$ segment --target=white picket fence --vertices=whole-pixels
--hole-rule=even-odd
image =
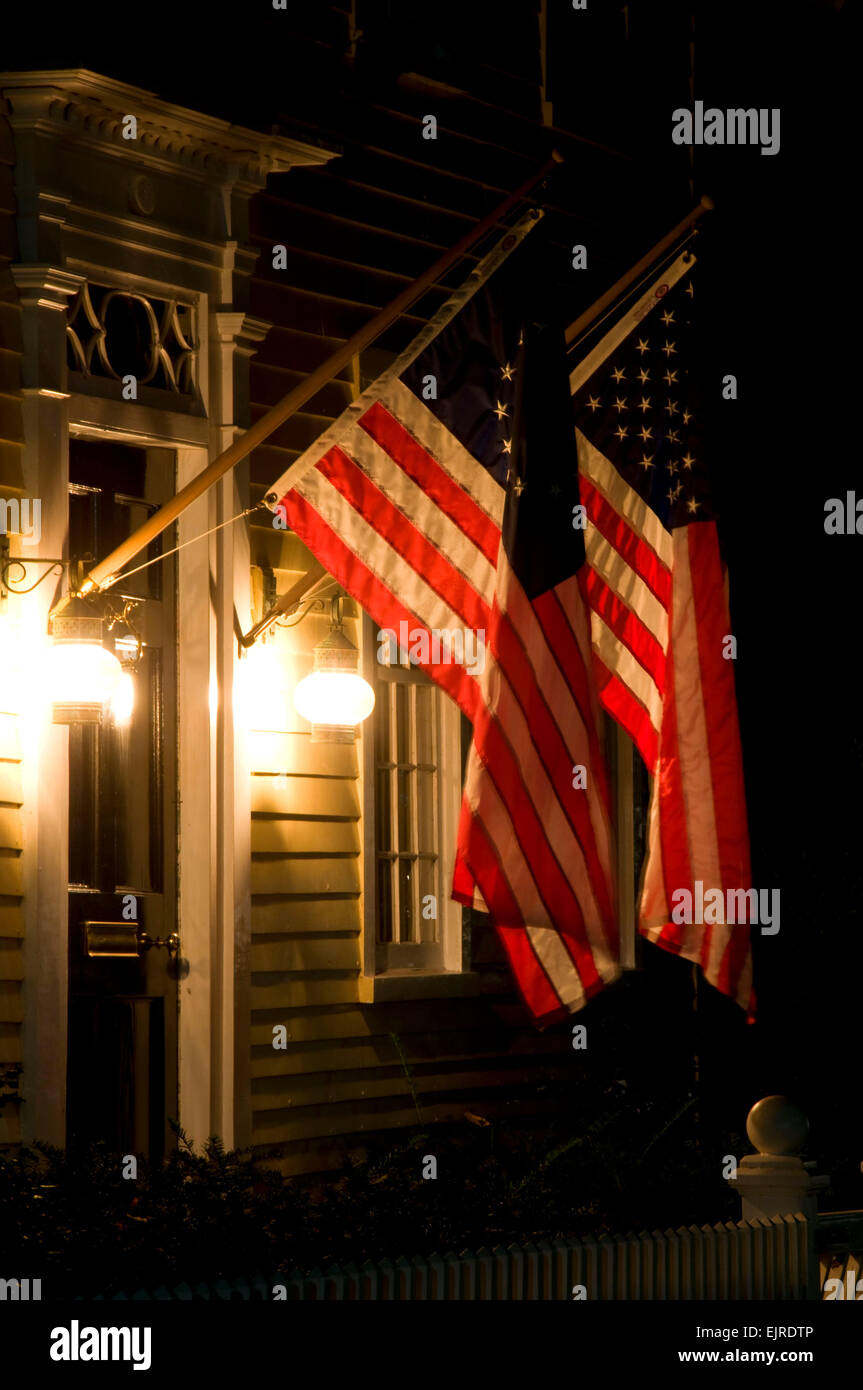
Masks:
[[[744,1221],[617,1237],[569,1239],[424,1258],[386,1260],[293,1274],[283,1282],[277,1296],[295,1300],[420,1301],[443,1300],[570,1300],[578,1296],[591,1300],[801,1300],[807,1297],[808,1222],[800,1214],[766,1220]]]

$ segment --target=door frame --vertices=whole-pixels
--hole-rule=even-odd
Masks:
[[[180,550],[177,559],[177,660],[178,932],[188,971],[179,981],[178,1060],[180,1127],[196,1145],[215,1132],[228,1147],[247,1144],[251,1125],[248,1052],[250,917],[250,800],[249,759],[245,729],[234,727],[233,688],[237,656],[236,625],[250,614],[248,529],[240,522]],[[65,1138],[68,972],[66,932],[56,928],[65,918],[68,871],[68,795],[57,796],[56,788],[68,788],[68,734],[44,711],[22,718],[25,831],[24,875],[26,1004],[23,1142],[42,1139],[63,1147]],[[51,468],[50,491],[34,494],[64,499],[63,506],[47,508],[41,550],[62,555],[68,526],[68,436],[73,435],[174,451],[177,490],[206,467],[212,453],[207,422],[149,410],[146,431],[126,430],[92,422],[91,404],[68,399],[49,403],[61,407],[62,468]],[[241,468],[220,481],[178,518],[178,543],[182,545],[243,510],[246,479]],[[27,620],[32,632],[44,632],[56,591],[31,594]],[[48,405],[44,398],[26,403],[36,408]],[[28,438],[37,442],[41,432],[34,427]]]

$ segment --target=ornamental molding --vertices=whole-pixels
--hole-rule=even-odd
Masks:
[[[7,104],[7,118],[14,131],[36,132],[111,150],[162,168],[182,169],[208,179],[262,187],[269,175],[299,167],[323,165],[339,153],[286,137],[259,132],[162,101],[156,94],[84,69],[18,72],[0,72],[0,90]],[[137,123],[137,139],[123,138],[124,118],[134,116]],[[148,192],[144,187],[139,195],[146,200]]]
[[[86,282],[86,277],[56,266],[44,263],[23,263],[10,265],[10,271],[22,303],[66,312],[71,298],[78,294]]]

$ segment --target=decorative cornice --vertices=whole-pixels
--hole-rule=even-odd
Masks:
[[[270,173],[283,173],[295,167],[326,164],[337,153],[283,136],[268,135],[162,101],[156,94],[83,69],[0,73],[0,90],[9,107],[7,118],[13,129],[42,132],[133,154],[144,163],[186,169],[202,177],[262,187]],[[138,124],[135,141],[123,139],[123,119],[132,115]]]
[[[256,354],[273,325],[267,321],[236,311],[216,310],[211,316],[211,339],[224,344],[234,343],[236,356],[249,359]]]
[[[11,264],[10,270],[22,304],[34,304],[65,312],[69,301],[85,282],[86,277],[52,265],[36,263]]]

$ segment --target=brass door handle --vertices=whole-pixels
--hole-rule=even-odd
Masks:
[[[158,937],[152,938],[142,930],[138,935],[138,941],[141,950],[148,950],[154,948],[166,948],[171,958],[179,952],[180,941],[178,933],[172,932],[165,938]]]
[[[151,937],[135,922],[86,921],[84,924],[88,956],[95,958],[136,958],[149,949],[166,949],[172,958],[178,954],[180,946],[179,934],[173,931],[165,938]]]

